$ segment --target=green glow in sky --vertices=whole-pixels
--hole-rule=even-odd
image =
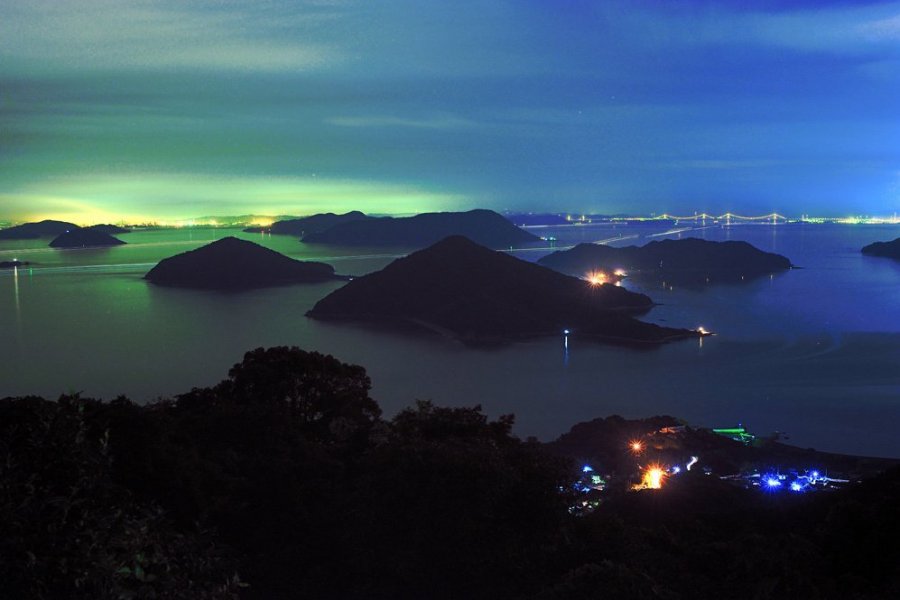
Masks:
[[[379,213],[472,209],[585,213],[756,214],[891,214],[900,210],[900,101],[900,0],[814,0],[723,2],[704,0],[530,2],[414,0],[3,0],[0,6],[0,221],[53,217],[81,222],[186,219],[202,215],[291,214],[356,209]]]
[[[130,175],[99,175],[63,178],[24,185],[14,193],[0,193],[0,204],[14,220],[25,221],[52,218],[87,224],[124,221],[133,223],[183,220],[204,216],[269,215],[302,215],[320,212],[343,212],[360,209],[366,212],[404,214],[451,209],[460,204],[460,199],[448,194],[437,194],[409,186],[361,181],[308,179],[279,177],[237,177],[204,175],[135,173]]]

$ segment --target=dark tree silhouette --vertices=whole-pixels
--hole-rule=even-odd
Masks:
[[[840,491],[771,495],[737,487],[697,469],[671,478],[661,490],[626,491],[630,454],[621,459],[631,435],[642,432],[654,452],[674,451],[675,438],[645,435],[677,422],[669,416],[630,422],[616,416],[582,424],[553,444],[523,442],[512,435],[512,416],[491,419],[478,408],[442,408],[422,401],[385,422],[370,395],[365,369],[319,354],[285,347],[250,351],[220,384],[142,407],[122,397],[108,403],[68,396],[54,403],[38,398],[0,399],[0,598],[314,598],[561,599],[590,597],[671,599],[900,598],[900,468]],[[597,494],[601,504],[592,512],[568,509],[578,500],[570,484],[581,474],[565,455],[620,471],[621,485]],[[714,458],[719,452],[729,465],[755,449],[725,452],[729,440],[701,435],[692,439]]]
[[[86,422],[85,413],[96,412],[99,403],[74,396],[50,402],[37,398],[6,399],[0,403],[0,518],[0,596],[7,598],[73,598],[98,599],[145,598],[236,598],[240,586],[231,561],[221,554],[211,536],[199,531],[176,531],[157,505],[136,501],[127,489],[111,481],[107,433],[96,437]]]
[[[293,424],[316,436],[323,441],[332,438],[336,441],[347,440],[359,431],[368,429],[379,417],[381,412],[376,402],[367,396],[372,385],[363,367],[343,363],[329,355],[303,351],[297,348],[278,347],[267,349],[259,348],[245,354],[244,359],[229,371],[230,385],[224,388],[237,404],[272,407],[284,411]]]

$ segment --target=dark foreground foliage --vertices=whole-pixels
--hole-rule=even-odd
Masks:
[[[5,399],[0,408],[0,597],[19,598],[524,598],[551,600],[582,598],[900,598],[900,471],[892,471],[846,491],[803,497],[771,496],[736,488],[701,473],[677,479],[660,491],[611,492],[594,514],[577,517],[570,514],[572,466],[536,442],[523,442],[511,435],[512,417],[491,421],[477,408],[440,408],[423,401],[387,421],[382,419],[363,368],[290,347],[251,351],[218,386],[194,390],[173,400],[140,407],[123,398],[107,403],[71,396],[52,402],[37,398]]]

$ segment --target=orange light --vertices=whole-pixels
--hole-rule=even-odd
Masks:
[[[598,271],[594,271],[586,274],[585,278],[591,286],[599,286],[607,282],[607,276],[605,273]]]
[[[645,470],[642,481],[642,484],[645,489],[659,489],[662,487],[666,474],[666,473],[662,468],[657,465],[651,465]]]
[[[641,441],[635,440],[630,443],[631,451],[635,454],[640,454],[643,450],[643,445]]]

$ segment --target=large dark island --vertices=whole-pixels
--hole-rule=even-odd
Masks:
[[[343,214],[327,213],[316,214],[306,217],[277,221],[270,226],[252,227],[244,229],[245,232],[254,233],[270,233],[276,235],[293,235],[301,237],[321,232],[336,226],[353,221],[368,219],[372,218],[359,211],[352,211]]]
[[[78,226],[72,223],[52,220],[43,220],[43,221],[19,225],[0,230],[0,240],[13,240],[36,239],[43,237],[57,236],[71,230],[78,229]]]
[[[462,235],[479,244],[493,248],[506,248],[536,242],[539,238],[519,228],[498,213],[488,210],[479,209],[465,212],[425,213],[410,217],[396,218],[391,217],[359,219],[337,225],[323,231],[307,235],[303,238],[303,242],[361,246],[388,246],[425,247],[451,235]]]
[[[65,232],[56,237],[49,245],[50,247],[66,249],[81,248],[88,248],[111,247],[125,244],[126,243],[100,230],[88,228],[76,228]]]
[[[628,271],[629,276],[659,279],[667,282],[684,284],[736,282],[787,270],[792,266],[790,260],[783,256],[762,251],[748,243],[740,241],[716,242],[693,238],[653,241],[642,247],[632,246],[618,248],[595,244],[580,244],[569,250],[555,252],[539,260],[539,264],[562,272],[579,276],[598,270],[612,273],[618,270]]]
[[[862,248],[861,252],[866,255],[873,256],[891,258],[900,260],[900,237],[890,242],[875,242]]]
[[[159,285],[190,288],[227,290],[244,290],[263,287],[303,283],[320,282],[335,279],[334,268],[325,263],[297,261],[260,245],[233,237],[227,237],[202,247],[165,259],[145,275],[145,279]]]
[[[635,320],[632,315],[646,312],[654,305],[650,298],[612,285],[593,286],[586,282],[481,246],[462,236],[451,236],[430,247],[395,261],[382,270],[354,280],[320,301],[307,314],[312,318],[358,321],[381,321],[416,324],[470,343],[491,343],[529,337],[563,334],[564,330],[611,341],[653,344],[700,335],[695,331],[663,327]]]

